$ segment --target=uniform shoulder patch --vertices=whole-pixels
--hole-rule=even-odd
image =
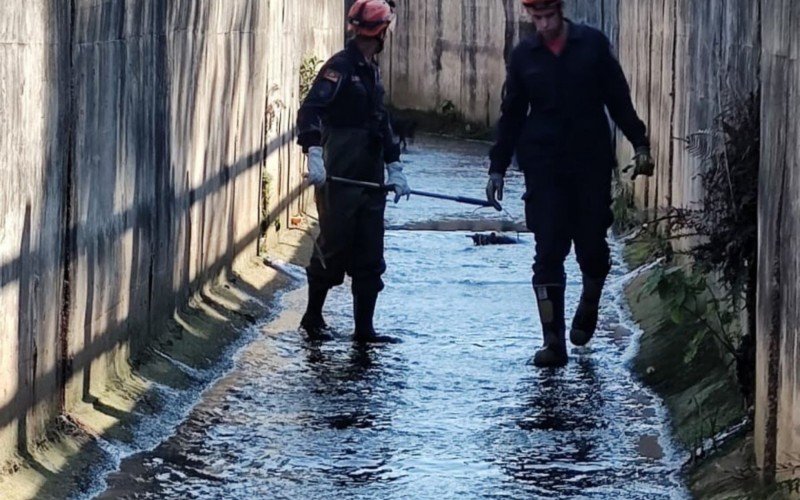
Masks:
[[[324,69],[321,77],[334,83],[338,83],[342,77],[341,73],[333,69]]]

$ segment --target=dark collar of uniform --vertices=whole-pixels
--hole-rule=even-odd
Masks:
[[[354,39],[352,39],[347,42],[345,51],[348,57],[354,65],[359,67],[363,67],[367,66],[369,62],[367,60],[359,49]]]
[[[576,24],[569,19],[565,19],[568,25],[568,32],[567,39],[568,43],[573,43],[584,38],[585,36],[585,30],[583,25]],[[533,35],[529,37],[529,42],[531,49],[537,49],[543,47],[544,43],[541,37],[536,32]]]

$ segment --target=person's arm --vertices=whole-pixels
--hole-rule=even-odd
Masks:
[[[349,77],[348,70],[346,66],[332,59],[321,69],[299,110],[297,120],[298,143],[307,154],[309,148],[321,146],[322,138],[322,120],[327,112],[329,106],[334,100]]]
[[[395,144],[393,137],[395,137],[391,126],[390,113],[382,102],[379,106],[379,111],[382,115],[381,122],[381,130],[385,163],[388,164],[394,163],[400,161],[401,150],[399,144]]]
[[[609,40],[601,33],[600,38],[601,47],[600,78],[603,100],[612,119],[631,143],[635,149],[649,148],[650,144],[647,135],[646,126],[636,113],[631,97],[630,88],[622,69],[618,61],[612,52]]]
[[[520,77],[515,60],[515,56],[512,52],[511,62],[508,66],[501,109],[501,114],[497,127],[497,139],[490,152],[490,173],[505,175],[510,164],[527,115],[529,104],[524,85]]]

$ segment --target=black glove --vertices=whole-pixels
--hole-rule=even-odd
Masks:
[[[496,173],[491,173],[486,188],[486,192],[487,200],[496,208],[500,206],[498,202],[503,200],[504,178],[502,174],[494,172]]]
[[[650,177],[654,174],[655,164],[651,155],[650,147],[638,147],[636,150],[631,164],[625,167],[622,171],[624,174],[633,169],[631,180],[635,180],[640,175]]]

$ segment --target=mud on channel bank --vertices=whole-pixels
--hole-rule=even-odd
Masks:
[[[671,419],[673,433],[677,442],[686,450],[685,476],[688,487],[695,498],[710,499],[752,498],[767,499],[800,498],[800,491],[792,484],[786,483],[765,487],[759,482],[753,447],[752,423],[741,395],[730,355],[711,338],[702,344],[695,357],[688,362],[690,332],[671,321],[665,311],[667,307],[656,294],[645,293],[646,285],[654,270],[650,269],[632,280],[625,289],[633,317],[639,324],[643,333],[639,340],[639,347],[631,367],[637,376],[663,399]],[[649,258],[645,244],[633,242],[626,246],[625,257],[630,266],[635,267],[646,264]]]

